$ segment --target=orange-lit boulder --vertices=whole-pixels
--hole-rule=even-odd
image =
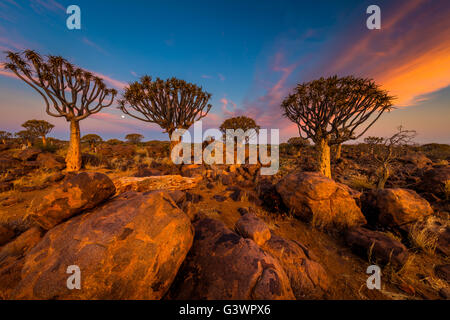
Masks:
[[[155,192],[144,194],[128,192],[110,201],[103,206],[90,212],[73,218],[48,231],[39,244],[31,250],[26,257],[22,272],[23,278],[14,291],[14,298],[19,299],[160,299],[170,286],[193,241],[193,229],[188,217],[177,206],[166,192]],[[69,290],[65,284],[70,274],[65,273],[70,265],[78,266],[81,273],[81,289]]]
[[[115,193],[115,187],[112,181],[105,174],[92,172],[83,172],[68,179],[49,193],[43,199],[39,198],[34,200],[34,204],[29,213],[27,219],[47,230],[61,222],[85,210],[93,208],[109,198]]]
[[[269,254],[265,252],[252,240],[243,238],[229,229],[220,221],[207,218],[202,218],[195,223],[195,238],[193,246],[184,264],[170,293],[170,298],[179,299],[254,299],[260,300],[295,299],[288,278],[278,261]]]
[[[285,205],[292,210],[293,214],[305,220],[310,221],[316,226],[328,228],[333,227],[340,229],[361,225],[367,223],[360,209],[346,187],[332,180],[317,172],[309,172],[295,171],[280,180],[276,187],[277,191],[281,196]]]

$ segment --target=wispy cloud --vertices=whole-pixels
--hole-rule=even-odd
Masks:
[[[221,81],[225,81],[226,79],[224,75],[220,73],[219,72],[218,76],[220,80]]]
[[[108,55],[109,55],[108,51],[104,50],[101,46],[94,42],[88,39],[87,37],[83,37],[82,40],[82,42],[89,46],[93,47],[95,49],[103,54]]]
[[[212,76],[204,74],[205,75],[201,75],[201,78],[207,79],[211,79],[212,77]]]
[[[30,2],[30,6],[36,13],[40,14],[44,14],[49,11],[60,14],[64,14],[66,10],[66,8],[58,2],[55,0],[31,0]]]

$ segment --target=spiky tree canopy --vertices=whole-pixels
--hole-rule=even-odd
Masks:
[[[4,131],[0,131],[0,140],[6,140],[11,138],[12,134],[8,132]]]
[[[140,143],[141,141],[144,137],[143,135],[134,133],[136,134],[127,134],[125,137],[126,140],[131,143]]]
[[[390,110],[392,106],[393,97],[383,90],[373,81],[369,79],[356,78],[352,76],[340,78],[335,76],[327,78],[323,78],[298,85],[293,94],[291,94],[283,101],[281,106],[284,114],[287,118],[296,123],[299,129],[300,136],[311,139],[316,143],[324,139],[330,144],[338,144],[349,139],[357,139],[362,135],[376,122],[383,112]],[[364,124],[366,126],[357,134],[356,129]]]
[[[16,137],[22,140],[26,141],[30,141],[38,137],[37,136],[35,133],[34,133],[28,130],[22,130],[20,131],[15,133],[15,137]]]
[[[256,132],[259,132],[260,126],[256,124],[255,120],[251,118],[244,116],[238,116],[231,118],[227,119],[221,124],[220,129],[224,135],[225,133],[226,135],[226,130],[229,129],[238,130],[236,129],[241,129],[244,131],[246,131],[250,129],[255,129]]]
[[[82,142],[88,143],[92,145],[102,142],[103,140],[99,135],[95,134],[86,134],[88,135],[84,135],[81,139]]]
[[[212,106],[208,102],[212,95],[204,91],[198,86],[176,78],[171,78],[166,80],[162,80],[158,78],[153,81],[150,76],[143,76],[139,82],[135,82],[126,87],[123,97],[119,102],[119,108],[126,114],[134,118],[144,121],[158,124],[166,132],[170,134],[177,129],[187,129],[196,121],[206,116]]]
[[[98,112],[103,108],[111,105],[117,92],[115,89],[108,89],[102,79],[87,71],[73,65],[66,60],[59,56],[53,56],[43,57],[32,50],[26,50],[22,53],[7,52],[7,61],[4,65],[4,68],[10,70],[39,93],[43,98],[46,104],[46,112],[50,115],[56,117],[64,117],[69,121],[79,121],[89,116]]]
[[[44,120],[29,120],[22,124],[22,125],[26,130],[30,131],[37,136],[46,136],[54,127],[54,125]]]

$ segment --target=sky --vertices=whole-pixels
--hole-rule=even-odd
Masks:
[[[33,49],[44,55],[60,55],[81,68],[89,70],[101,76],[109,86],[122,91],[125,86],[145,75],[163,78],[175,77],[197,84],[212,95],[212,109],[203,122],[203,128],[219,127],[224,119],[239,115],[251,116],[263,128],[279,129],[282,142],[298,134],[297,126],[282,116],[280,102],[292,91],[296,84],[334,75],[371,78],[396,97],[395,110],[386,114],[367,132],[366,136],[391,136],[399,125],[419,132],[416,141],[420,143],[450,143],[450,0],[345,1],[229,0],[199,1],[189,0],[141,1],[95,0],[0,0],[0,51]],[[0,130],[15,132],[21,130],[21,124],[30,119],[44,119],[56,125],[50,136],[62,139],[69,139],[68,124],[63,118],[54,118],[45,113],[44,101],[34,90],[5,70],[0,69]],[[113,105],[81,122],[82,134],[97,133],[105,139],[116,138],[123,139],[127,133],[140,133],[148,140],[169,139],[157,125],[144,122],[125,116]],[[74,3],[81,8],[81,30],[69,30],[66,25],[67,17],[66,8]],[[369,30],[366,26],[367,6],[377,4],[381,10],[381,30]],[[5,61],[3,52],[0,61]]]

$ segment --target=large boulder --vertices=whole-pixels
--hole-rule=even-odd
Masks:
[[[422,178],[421,182],[418,187],[421,191],[426,192],[430,192],[434,194],[440,196],[444,198],[450,187],[450,166],[446,165],[447,166],[439,166],[425,172]]]
[[[250,212],[243,215],[236,223],[235,228],[237,232],[245,238],[249,238],[256,242],[260,247],[268,240],[271,238],[271,234],[270,230],[266,224],[253,213]]]
[[[118,194],[128,191],[135,191],[142,192],[156,190],[186,190],[194,188],[202,178],[200,177],[189,178],[178,175],[164,175],[162,176],[138,177],[123,177],[118,179],[114,181],[115,186]]]
[[[276,186],[276,189],[281,196],[286,206],[297,216],[305,220],[310,221],[316,226],[328,228],[333,227],[340,229],[344,229],[364,224],[367,222],[352,196],[349,192],[347,186],[341,185],[319,173],[315,172],[303,172],[298,170],[289,174],[280,180]]]
[[[37,156],[43,152],[39,149],[30,147],[22,151],[15,155],[16,158],[23,161],[32,161],[36,160]]]
[[[195,225],[195,238],[193,246],[177,278],[176,283],[171,290],[170,297],[176,299],[221,299],[245,300],[250,299],[264,300],[287,299],[295,299],[288,278],[278,261],[264,251],[252,240],[243,238],[226,227],[222,222],[208,218],[198,219]]]
[[[383,265],[391,264],[392,266],[397,267],[402,266],[407,260],[409,255],[406,247],[398,241],[393,239],[385,234],[377,231],[373,231],[365,228],[357,227],[359,228],[348,229],[345,235],[345,241],[351,248],[353,252],[363,257],[368,258],[371,262]]]
[[[31,222],[36,224],[47,230],[61,222],[85,210],[93,208],[109,198],[115,193],[115,187],[112,181],[105,174],[92,172],[83,172],[68,179],[59,186],[42,198],[36,199],[33,202],[34,204],[26,218]]]
[[[274,234],[271,237],[262,247],[265,251],[270,253],[274,257],[278,259],[290,280],[291,286],[297,299],[313,299],[322,298],[328,289],[329,285],[329,280],[326,271],[318,262],[314,261],[312,253],[304,246],[298,242],[286,239]]]
[[[363,210],[369,222],[373,224],[378,223],[384,226],[399,226],[420,220],[427,216],[432,214],[433,210],[428,202],[414,191],[413,190],[397,188],[388,189],[372,190],[364,194],[362,201]]]
[[[415,152],[417,153],[410,153],[399,159],[400,161],[405,163],[407,164],[411,164],[415,167],[419,169],[422,169],[432,165],[433,162],[423,154],[419,153]]]
[[[11,240],[12,240],[15,234],[14,231],[6,227],[7,226],[0,225],[0,246],[1,246],[7,243]]]
[[[188,217],[177,207],[169,195],[164,192],[138,193],[130,192],[118,196],[101,207],[90,212],[73,218],[47,232],[42,241],[26,255],[22,272],[23,278],[12,294],[15,299],[160,299],[167,291],[192,244],[193,238],[193,229]],[[81,290],[69,290],[65,285],[70,274],[65,273],[70,265],[77,265],[81,273]]]
[[[22,270],[24,263],[23,257],[42,239],[42,229],[34,227],[24,232],[15,239],[4,246],[0,248],[0,299],[9,299],[11,293],[21,280],[22,276],[21,270]]]

